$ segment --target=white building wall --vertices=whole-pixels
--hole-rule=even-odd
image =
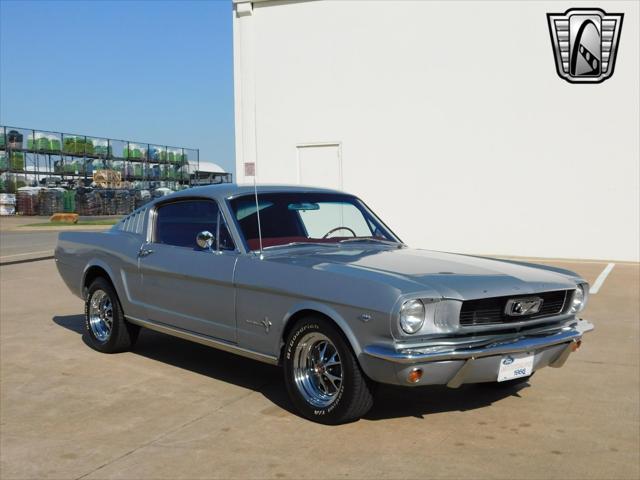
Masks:
[[[640,103],[638,2],[571,3],[557,2],[316,1],[292,3],[267,1],[235,5],[234,36],[236,107],[237,178],[240,183],[254,180],[244,175],[246,162],[256,162],[259,183],[297,183],[300,179],[300,150],[316,143],[338,146],[342,171],[340,187],[363,198],[405,242],[413,246],[448,251],[543,257],[639,260]],[[594,6],[625,13],[614,76],[600,85],[570,85],[556,74],[545,13]]]

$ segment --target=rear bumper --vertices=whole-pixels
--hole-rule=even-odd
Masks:
[[[435,343],[412,348],[394,349],[386,346],[372,345],[365,347],[360,359],[363,368],[370,377],[379,382],[409,386],[444,384],[454,388],[464,383],[472,383],[496,381],[500,362],[503,355],[522,352],[534,352],[534,371],[547,366],[562,367],[577,342],[581,340],[584,333],[593,330],[593,325],[585,320],[574,320],[564,325],[508,336],[496,336],[473,342],[466,339]],[[408,373],[417,368],[423,369],[423,377],[416,383],[407,382]]]

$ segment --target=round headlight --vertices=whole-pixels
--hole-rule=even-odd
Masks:
[[[578,285],[574,291],[571,304],[570,313],[575,313],[580,312],[584,308],[585,302],[585,291],[583,285]]]
[[[409,300],[403,304],[400,313],[400,325],[403,331],[408,334],[413,334],[419,331],[423,326],[425,319],[425,308],[423,303],[419,300]]]

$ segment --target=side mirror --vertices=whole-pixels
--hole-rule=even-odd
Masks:
[[[211,232],[207,231],[203,231],[198,233],[196,238],[196,242],[198,246],[202,249],[206,249],[211,250],[212,247],[215,241],[215,237]]]

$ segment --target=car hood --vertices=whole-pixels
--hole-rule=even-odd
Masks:
[[[533,293],[561,289],[572,289],[580,279],[575,273],[547,266],[419,249],[403,248],[341,246],[336,248],[324,247],[305,247],[285,249],[267,255],[266,260],[286,263],[341,275],[386,283],[403,293],[420,293],[464,300],[469,299]]]

